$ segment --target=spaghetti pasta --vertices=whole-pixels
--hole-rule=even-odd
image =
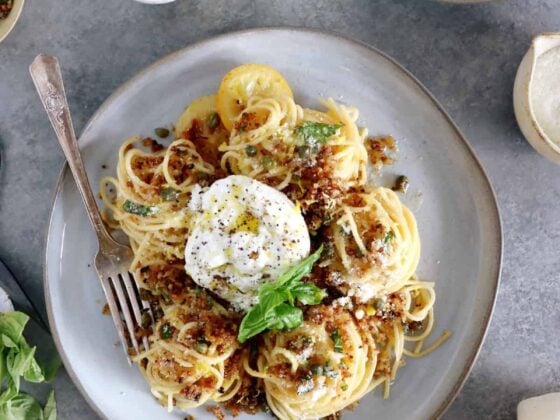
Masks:
[[[104,220],[111,229],[120,230],[129,238],[135,257],[130,269],[141,287],[142,298],[150,302],[155,326],[148,323],[135,334],[148,336],[149,347],[134,356],[154,396],[169,410],[195,408],[207,402],[222,403],[235,413],[245,410],[252,413],[266,405],[281,420],[324,418],[354,405],[366,394],[379,387],[386,399],[405,357],[423,357],[450,337],[449,331],[426,346],[434,325],[435,284],[420,280],[415,276],[420,254],[420,242],[415,218],[392,189],[367,184],[367,129],[358,127],[358,110],[329,99],[322,102],[325,112],[298,106],[286,81],[271,67],[251,64],[238,67],[224,77],[217,96],[206,96],[193,101],[177,121],[174,140],[166,147],[149,138],[131,137],[119,149],[116,176],[102,178],[99,192],[105,205]],[[241,204],[249,192],[242,186],[259,181],[282,192],[304,228],[302,242],[283,229],[284,236],[268,232],[286,255],[273,255],[265,245],[244,255],[245,249],[236,249],[245,266],[237,265],[232,250],[207,246],[206,235],[185,247],[201,220],[208,226],[216,226],[216,238],[240,236],[254,245],[263,226],[274,226],[273,213],[291,217],[280,204],[275,210],[257,207],[274,201],[252,197],[253,207]],[[252,304],[265,300],[286,317],[262,335],[262,323],[278,312],[253,312],[252,324],[261,329],[239,341],[244,313],[229,297],[212,288],[218,284],[245,300],[244,289],[236,280],[251,278]],[[310,243],[317,256],[326,249],[309,276],[282,280],[277,293],[265,262],[289,260],[299,243]],[[224,196],[207,196],[208,209],[196,215],[196,203],[211,185],[223,185]],[[201,270],[216,273],[227,261],[229,278],[210,276],[202,289],[197,274]],[[184,251],[195,246],[198,260],[206,260],[209,268],[185,269],[185,264],[194,264]],[[214,181],[233,175],[245,175],[234,188],[232,183]],[[319,292],[310,300],[297,294],[309,289]],[[261,210],[269,217],[266,224],[257,216]],[[286,283],[298,288],[293,295]],[[213,212],[211,204],[219,205],[219,212]],[[266,283],[266,293],[259,288]]]

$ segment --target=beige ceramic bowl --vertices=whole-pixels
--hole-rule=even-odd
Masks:
[[[6,19],[0,19],[0,42],[4,40],[11,31],[15,25],[20,16],[23,9],[24,3],[25,0],[14,0],[13,7],[10,13]]]
[[[552,141],[541,127],[534,113],[531,99],[532,81],[535,68],[535,64],[539,56],[551,49],[560,47],[560,32],[555,33],[546,33],[539,35],[534,38],[528,51],[524,57],[518,69],[514,84],[513,98],[515,115],[519,126],[524,136],[535,150],[543,156],[556,164],[560,164],[560,146]]]

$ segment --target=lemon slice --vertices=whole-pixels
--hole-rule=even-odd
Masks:
[[[190,128],[194,119],[199,119],[202,123],[206,123],[211,114],[216,113],[216,96],[203,96],[191,102],[178,119],[175,126],[176,138],[184,138],[183,134]],[[217,121],[218,125],[219,121]]]
[[[222,81],[218,90],[217,99],[217,109],[223,124],[229,130],[231,130],[236,119],[246,106],[249,98],[253,96],[259,96],[265,98],[288,96],[293,98],[293,94],[289,85],[282,75],[272,67],[260,64],[246,64],[235,68],[226,74]]]

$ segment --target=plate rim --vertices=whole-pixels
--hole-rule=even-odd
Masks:
[[[87,121],[78,139],[79,140],[89,131],[103,112],[136,81],[170,60],[191,50],[230,37],[279,32],[290,32],[312,34],[324,37],[336,38],[345,43],[362,47],[380,56],[393,65],[396,71],[400,72],[417,86],[430,100],[456,134],[482,176],[480,187],[485,188],[489,194],[489,212],[487,216],[495,225],[493,241],[490,245],[493,274],[489,277],[494,280],[490,305],[486,308],[482,321],[483,326],[474,340],[474,345],[456,383],[446,396],[444,400],[429,418],[438,420],[447,410],[460,392],[474,367],[487,335],[495,307],[501,280],[503,256],[503,236],[502,219],[496,194],[487,173],[470,143],[443,106],[420,80],[415,77],[409,70],[389,54],[366,42],[331,30],[285,26],[270,26],[253,28],[228,32],[207,37],[167,54],[141,69],[111,92]],[[65,161],[59,173],[51,204],[45,239],[43,266],[43,282],[45,302],[49,324],[54,342],[66,370],[73,383],[89,405],[100,418],[107,418],[101,409],[89,395],[71,365],[62,346],[54,318],[49,290],[48,262],[49,246],[55,207],[69,166]]]

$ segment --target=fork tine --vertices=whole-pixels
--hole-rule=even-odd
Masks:
[[[130,272],[126,272],[121,274],[122,279],[128,294],[130,305],[137,324],[138,326],[142,326],[142,312],[139,305],[140,298],[135,285],[135,280]],[[148,341],[146,336],[143,336],[142,341],[146,350],[148,350]]]
[[[133,347],[137,354],[139,354],[139,348],[138,343],[136,339],[135,332],[135,325],[130,312],[130,308],[123,290],[121,282],[121,277],[123,277],[119,274],[111,279],[113,285],[117,295],[117,301],[119,302],[121,311],[127,328],[129,337]]]
[[[132,364],[131,360],[128,354],[128,349],[127,340],[119,310],[118,306],[116,302],[112,286],[107,277],[100,276],[101,281],[104,292],[110,311],[114,324],[117,330],[118,335],[128,360],[129,364]]]

